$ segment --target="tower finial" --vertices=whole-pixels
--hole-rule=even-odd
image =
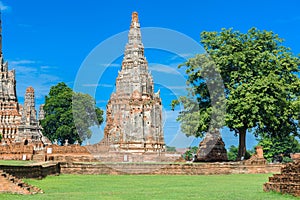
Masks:
[[[132,22],[137,22],[138,24],[138,13],[137,12],[133,12],[132,15]]]
[[[131,30],[133,28],[139,27],[139,23],[138,14],[137,12],[133,12],[132,14],[131,27],[130,25]]]

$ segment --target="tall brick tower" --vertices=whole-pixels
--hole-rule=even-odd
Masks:
[[[18,127],[21,122],[21,115],[19,112],[19,106],[16,94],[16,89],[15,70],[8,70],[8,63],[4,61],[2,50],[2,35],[1,16],[0,18],[0,133],[2,136],[3,140],[9,143],[15,140],[18,131]]]
[[[128,43],[126,44],[124,56],[121,69],[116,80],[116,91],[111,96],[107,105],[106,126],[104,132],[104,139],[101,141],[118,151],[137,152],[159,152],[164,151],[165,146],[162,123],[162,106],[159,91],[154,94],[154,86],[153,79],[148,70],[148,63],[144,55],[144,47],[141,40],[141,34],[139,21],[137,12],[133,12],[128,38]]]

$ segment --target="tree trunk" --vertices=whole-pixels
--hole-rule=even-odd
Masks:
[[[245,158],[246,150],[246,129],[241,129],[243,130],[239,130],[239,147],[238,152],[237,161],[240,161],[244,159]]]

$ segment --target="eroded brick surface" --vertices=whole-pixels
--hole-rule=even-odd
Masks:
[[[269,191],[273,191],[282,193],[287,194],[291,194],[295,196],[300,196],[300,162],[298,161],[296,162],[287,164],[286,166],[281,169],[281,174],[275,174],[271,177],[269,177],[269,182],[265,183],[263,186],[263,190],[267,192]]]

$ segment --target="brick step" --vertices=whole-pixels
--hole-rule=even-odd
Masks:
[[[0,193],[5,193],[24,194],[31,194],[42,193],[42,190],[34,186],[32,186],[15,177],[0,170]]]
[[[295,162],[293,163],[288,163],[283,169],[282,167],[281,173],[284,174],[293,174],[297,173],[296,174],[300,173],[300,162]]]
[[[281,174],[275,174],[271,177],[269,177],[269,182],[265,183],[263,186],[264,191],[274,191],[282,193],[291,194],[295,196],[300,196],[300,161],[296,161],[296,162],[286,164],[286,166],[281,169]]]
[[[269,177],[269,182],[280,182],[284,183],[287,182],[291,182],[300,183],[300,174],[274,174],[273,177]]]
[[[264,191],[273,191],[282,193],[286,194],[290,194],[295,195],[299,194],[300,186],[300,184],[290,183],[285,184],[281,183],[271,183],[269,182],[264,184]]]

